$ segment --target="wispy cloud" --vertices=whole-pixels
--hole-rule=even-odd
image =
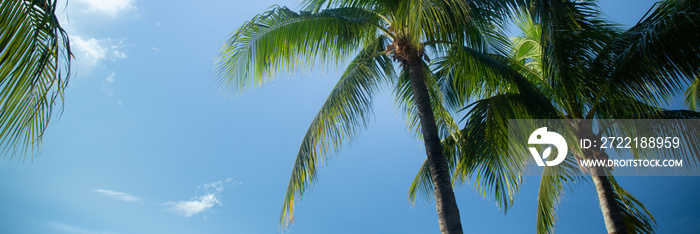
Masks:
[[[71,225],[65,223],[57,222],[49,222],[45,224],[60,233],[79,234],[113,234],[114,232],[95,231],[86,229],[84,228]]]
[[[90,66],[101,64],[100,63],[105,60],[115,61],[118,59],[123,59],[128,58],[126,54],[119,50],[124,39],[120,40],[116,40],[111,38],[106,38],[100,39],[92,38],[84,39],[83,37],[76,35],[70,35],[71,39],[71,47],[77,51],[78,56],[83,56],[81,57],[88,61]]]
[[[92,13],[97,13],[106,14],[113,17],[117,16],[123,12],[137,9],[135,5],[133,0],[77,0],[80,2],[88,6],[85,12]]]
[[[102,91],[109,97],[111,97],[114,93],[114,91],[112,87],[114,83],[115,73],[113,72],[102,82],[103,88],[102,86]]]
[[[164,205],[168,206],[165,210],[178,214],[184,217],[190,217],[208,210],[217,205],[221,206],[221,195],[224,190],[225,185],[229,184],[232,185],[240,184],[240,182],[234,182],[229,178],[222,181],[218,181],[200,186],[198,188],[205,191],[205,195],[198,196],[188,201],[168,202]]]
[[[167,210],[178,214],[184,217],[190,217],[197,214],[209,209],[215,205],[222,205],[217,194],[211,193],[199,197],[195,199],[190,201],[186,201],[170,202],[165,204],[170,206]]]
[[[140,200],[142,199],[136,196],[121,192],[114,191],[102,189],[95,189],[94,191],[97,193],[107,196],[114,199],[126,202],[135,202]]]
[[[114,90],[113,86],[115,82],[116,76],[115,72],[112,72],[110,75],[105,78],[102,82],[102,90],[107,96],[110,100],[114,100],[115,91]],[[120,99],[116,99],[116,104],[122,107],[123,103]]]

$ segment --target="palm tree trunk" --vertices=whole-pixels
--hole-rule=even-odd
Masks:
[[[422,132],[434,189],[434,194],[441,233],[458,234],[463,233],[461,224],[459,211],[451,184],[451,180],[446,160],[444,158],[437,127],[431,106],[430,99],[425,82],[425,74],[423,68],[422,62],[418,56],[411,56],[406,63],[408,67],[411,80],[412,90],[418,110]]]
[[[615,193],[609,180],[605,172],[605,167],[590,167],[589,170],[597,192],[600,208],[602,212],[607,231],[611,234],[626,234],[627,232],[621,211],[616,204],[615,197]],[[594,157],[597,158],[609,158],[605,155],[600,157]],[[605,152],[600,152],[597,153],[605,154]]]

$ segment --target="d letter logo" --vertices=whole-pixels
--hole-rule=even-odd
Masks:
[[[548,158],[552,151],[551,146],[546,148],[542,153],[541,156],[538,151],[535,147],[528,147],[534,159],[538,166],[545,166],[545,162],[547,166],[554,166],[559,164],[564,161],[567,153],[568,147],[566,142],[564,138],[559,134],[555,132],[548,132],[546,127],[542,127],[534,131],[530,136],[528,140],[528,144],[551,144],[556,147],[558,152],[557,156],[553,161],[543,161]]]

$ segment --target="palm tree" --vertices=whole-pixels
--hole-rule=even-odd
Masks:
[[[471,56],[467,50],[455,50],[453,59],[465,61],[462,66],[446,67],[438,73],[451,79],[450,85],[457,89],[468,89],[460,93],[473,93],[482,99],[468,106],[465,128],[461,130],[462,139],[444,139],[443,143],[448,152],[457,154],[458,161],[453,169],[458,182],[471,178],[495,180],[487,175],[472,172],[475,167],[485,167],[511,159],[512,181],[519,181],[522,165],[530,157],[519,155],[508,155],[507,148],[508,119],[585,119],[589,120],[643,118],[699,118],[700,114],[684,110],[672,111],[656,107],[677,94],[682,86],[697,77],[700,59],[699,42],[700,9],[695,1],[661,1],[635,26],[623,32],[599,19],[597,10],[591,2],[557,1],[533,1],[528,8],[534,17],[527,15],[520,17],[519,26],[524,29],[524,37],[514,40],[515,47],[509,55],[493,54],[486,58]],[[641,203],[621,187],[604,167],[584,168],[580,169],[590,172],[590,179],[594,182],[608,233],[652,233],[654,219]],[[553,209],[563,193],[565,185],[585,180],[572,157],[558,166],[544,168],[538,196],[537,228],[539,233],[553,233],[556,214]],[[500,74],[517,74],[538,88],[539,93],[548,100],[543,100],[536,94],[511,89],[507,86],[495,86],[489,90],[475,88],[494,83],[483,83],[494,74],[485,69],[479,74],[474,68],[475,64],[502,70]],[[575,153],[575,158],[606,158],[607,154],[599,149]],[[635,157],[683,157],[687,159],[687,155],[651,155],[647,152],[635,152]],[[698,131],[681,131],[691,144],[697,144]],[[412,186],[424,186],[430,178],[424,176],[420,171]],[[605,132],[594,132],[589,128],[580,128],[589,135],[599,135]],[[510,193],[517,191],[517,187],[503,188]]]
[[[593,18],[597,13],[595,8],[580,4],[560,4],[542,2],[533,6],[543,25],[543,68],[551,79],[550,85],[560,99],[566,117],[582,119],[669,118],[698,118],[698,114],[685,111],[669,111],[657,107],[676,95],[685,82],[691,81],[699,73],[700,51],[700,4],[696,1],[667,0],[658,2],[643,19],[629,30],[619,33]],[[640,203],[620,187],[604,168],[589,168],[591,178],[595,185],[608,233],[651,232],[650,224],[653,218],[644,216],[649,214]],[[607,157],[604,151],[585,152],[578,158]],[[693,131],[685,131],[689,139],[695,139]],[[664,158],[681,157],[681,155],[657,155]],[[578,58],[566,53],[580,53]],[[580,20],[571,21],[572,15]],[[591,25],[589,30],[585,28],[587,23]],[[580,19],[587,16],[592,20]],[[635,204],[645,212],[636,209]],[[592,39],[588,43],[584,37]],[[638,152],[637,157],[644,153]]]
[[[478,3],[461,1],[401,1],[395,0],[359,1],[306,1],[306,11],[297,13],[283,7],[276,7],[254,18],[236,30],[223,48],[217,64],[223,87],[238,91],[259,86],[272,80],[279,69],[294,71],[304,66],[312,66],[318,61],[337,64],[353,53],[357,53],[350,63],[316,116],[304,137],[295,162],[285,197],[279,224],[286,228],[291,220],[296,202],[316,179],[316,168],[329,154],[339,151],[341,147],[354,139],[367,124],[372,107],[372,98],[382,85],[393,85],[399,103],[407,111],[409,123],[421,134],[425,144],[427,159],[425,166],[430,174],[432,190],[435,197],[441,233],[462,233],[461,222],[452,187],[448,162],[443,155],[440,138],[456,131],[457,127],[446,108],[442,104],[443,91],[426,63],[429,59],[425,49],[447,47],[466,44],[481,51],[490,48],[485,36],[490,21],[498,19],[514,3],[501,1],[482,1]],[[393,61],[400,65],[400,73],[396,74]]]
[[[30,153],[34,154],[40,147],[42,137],[51,117],[56,103],[63,101],[63,93],[67,85],[70,72],[71,53],[67,34],[61,27],[55,13],[58,2],[45,0],[0,1],[0,32],[0,85],[0,143],[3,155],[12,155]]]

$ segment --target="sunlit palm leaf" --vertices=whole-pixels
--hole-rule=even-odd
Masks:
[[[61,27],[55,14],[57,1],[17,1],[0,1],[0,32],[0,90],[0,144],[3,154],[32,153],[39,149],[42,137],[51,117],[55,103],[63,101],[63,94],[68,81],[72,55],[70,51],[68,37],[66,33]]]
[[[495,197],[497,205],[506,211],[512,204],[522,181],[524,165],[530,160],[521,153],[511,155],[508,151],[508,120],[513,119],[544,118],[560,118],[558,113],[548,100],[532,94],[501,94],[490,98],[479,100],[466,108],[470,110],[466,118],[465,128],[462,130],[463,144],[455,174],[460,181],[472,180],[472,184],[478,192],[482,193],[485,199],[490,194]]]
[[[554,233],[557,216],[557,206],[564,194],[566,186],[570,188],[583,181],[587,180],[580,171],[574,156],[569,154],[564,162],[554,167],[544,167],[540,181],[537,199],[537,233],[543,234],[548,233]]]
[[[687,89],[685,93],[686,98],[685,101],[688,106],[690,110],[696,111],[700,111],[700,76],[696,76],[696,78],[690,85]]]
[[[426,64],[423,64],[424,68],[426,80],[425,81],[430,97],[431,104],[440,135],[443,139],[458,131],[458,127],[451,114],[443,105],[444,101],[444,93],[441,88],[437,79],[429,70]],[[418,110],[416,106],[411,86],[410,78],[407,71],[404,69],[401,73],[394,89],[396,101],[399,107],[404,113],[407,123],[407,128],[413,131],[416,136],[418,137],[422,136],[420,129]]]
[[[310,68],[318,61],[334,64],[341,61],[357,50],[361,44],[375,35],[381,21],[381,17],[374,13],[364,9],[354,8],[328,9],[317,13],[301,12],[297,13],[283,7],[275,7],[265,13],[258,15],[235,31],[221,51],[217,63],[217,72],[223,87],[237,91],[257,87],[273,79],[278,70],[296,71],[303,66]]]
[[[346,0],[342,1],[324,0],[308,0],[302,2],[306,9],[313,11],[318,11],[325,8],[343,8],[347,7],[371,9],[386,16],[396,34],[406,36],[418,47],[421,41],[447,41],[461,43],[475,48],[484,45],[480,43],[483,39],[484,34],[477,32],[494,24],[505,25],[504,21],[511,9],[521,2],[517,0],[491,0],[469,1],[435,0],[414,0],[410,1],[388,0]]]
[[[510,56],[519,63],[532,70],[538,74],[542,74],[542,48],[540,44],[541,36],[541,27],[535,23],[527,10],[521,9],[518,13],[514,23],[524,33],[519,37],[512,38],[512,48]]]
[[[371,112],[373,95],[381,84],[385,84],[395,77],[390,58],[383,54],[386,41],[386,37],[379,37],[372,42],[368,44],[350,64],[338,82],[312,122],[303,140],[294,165],[285,197],[279,224],[286,227],[293,218],[294,206],[297,201],[316,179],[316,169],[331,153],[336,152],[344,145],[350,143],[366,125]]]
[[[478,98],[489,97],[499,93],[507,92],[538,93],[537,88],[530,80],[536,80],[540,79],[537,74],[525,68],[517,70],[510,66],[514,61],[504,56],[492,54],[487,54],[487,51],[481,51],[466,47],[460,46],[454,46],[447,56],[436,59],[435,66],[440,69],[435,73],[442,77],[446,77],[446,105],[451,108],[461,108],[471,98]]]
[[[642,203],[619,185],[614,177],[608,176],[609,179],[614,190],[615,200],[615,205],[618,206],[622,213],[628,233],[636,233],[640,234],[651,233],[655,233],[654,229],[656,225],[655,219]]]
[[[396,10],[396,14],[404,14],[397,16],[394,22],[395,28],[399,34],[406,35],[411,42],[415,45],[420,45],[420,42],[441,37],[446,40],[456,38],[445,38],[445,36],[455,36],[454,32],[460,30],[462,25],[468,25],[470,7],[466,1],[432,0],[409,0],[407,1],[398,1]]]
[[[431,174],[426,160],[423,164],[422,164],[418,173],[410,185],[408,193],[408,200],[413,206],[416,202],[416,198],[419,194],[423,200],[428,201],[433,198],[433,186]],[[455,132],[455,133],[446,138],[441,142],[443,146],[443,153],[447,160],[446,160],[451,174],[454,174],[455,169],[457,166],[457,162],[461,145],[458,143],[460,139],[460,132]],[[453,177],[453,185],[454,183],[454,175]]]

